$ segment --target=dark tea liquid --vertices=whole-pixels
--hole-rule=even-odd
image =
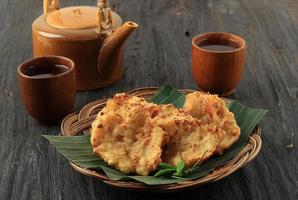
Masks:
[[[230,46],[226,45],[216,44],[209,44],[199,45],[201,44],[197,45],[201,48],[212,51],[231,51],[237,49],[237,47]]]
[[[66,72],[69,68],[64,65],[52,64],[48,64],[50,65],[31,66],[25,71],[25,75],[36,78],[47,78],[55,76],[62,73]]]

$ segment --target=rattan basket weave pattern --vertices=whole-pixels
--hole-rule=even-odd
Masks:
[[[258,125],[254,130],[246,146],[232,159],[224,165],[216,169],[212,172],[205,176],[195,180],[189,181],[183,181],[176,184],[172,184],[155,186],[149,186],[142,183],[137,182],[133,181],[115,181],[111,180],[102,172],[94,170],[83,168],[71,162],[70,163],[73,168],[77,171],[83,174],[88,176],[95,177],[110,185],[114,187],[131,190],[151,190],[156,192],[160,192],[175,191],[196,187],[209,182],[213,182],[223,178],[229,175],[249,162],[258,154],[261,148],[262,142],[260,137],[261,131]],[[85,131],[89,129],[98,112],[105,106],[107,99],[92,102],[83,107],[80,112],[74,113],[69,115],[62,121],[61,128],[61,134],[65,136],[75,135],[80,134]],[[153,87],[151,88],[141,88],[127,92],[129,94],[134,95],[139,97],[148,98],[155,94],[158,88]],[[193,92],[193,90],[184,89],[179,91],[186,93]],[[228,101],[227,99],[224,100]]]

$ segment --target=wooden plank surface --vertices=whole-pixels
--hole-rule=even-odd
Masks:
[[[41,137],[42,133],[59,134],[59,126],[41,127],[25,112],[19,95],[16,77],[16,69],[19,63],[31,57],[31,22],[42,13],[42,0],[0,0],[0,147],[0,199],[144,199],[268,199],[298,199],[298,156],[297,152],[298,124],[298,0],[149,0],[110,0],[112,7],[126,20],[132,20],[139,23],[140,27],[127,42],[125,54],[125,76],[118,82],[101,90],[77,93],[76,110],[91,101],[104,97],[110,97],[113,93],[146,86],[159,86],[166,81],[178,88],[197,89],[191,75],[190,52],[191,38],[196,34],[211,31],[226,31],[242,35],[247,41],[247,52],[244,78],[232,97],[246,105],[265,108],[271,111],[262,124],[263,148],[258,157],[250,164],[223,180],[184,192],[165,194],[159,194],[125,191],[112,188],[95,179],[89,178],[74,172],[63,157]],[[95,0],[64,0],[62,5],[95,5]]]

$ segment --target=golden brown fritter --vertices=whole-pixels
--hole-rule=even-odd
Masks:
[[[210,124],[215,126],[224,131],[224,133],[220,139],[220,144],[214,152],[218,154],[222,154],[224,150],[228,148],[237,141],[240,135],[240,129],[236,122],[235,118],[233,113],[228,110],[224,101],[215,95],[208,94],[201,92],[194,92],[187,95],[184,107],[185,110],[190,112],[192,116],[202,121],[203,124]]]
[[[202,125],[201,120],[196,119],[190,115],[186,110],[180,109],[175,108],[171,103],[167,105],[162,105],[156,108],[154,117],[155,123],[159,125],[163,130],[169,134],[170,138],[170,142],[167,144],[162,157],[162,161],[176,166],[181,159],[185,161],[186,166],[190,167],[199,161],[202,162],[210,157],[218,146],[219,144],[219,138],[223,133],[223,131],[211,125]]]
[[[181,117],[178,119],[174,119],[174,121],[177,125],[176,126],[176,132],[173,136],[170,141],[166,146],[166,148],[163,154],[163,162],[165,162],[176,166],[181,159],[185,161],[187,167],[191,167],[199,161],[201,163],[210,157],[218,146],[219,144],[219,137],[222,133],[222,130],[210,125],[203,125],[199,120],[192,118],[187,118]]]
[[[161,105],[157,108],[155,108],[154,117],[155,117],[154,120],[156,124],[157,124],[170,135],[170,139],[176,135],[174,134],[176,134],[180,124],[177,122],[181,121],[185,121],[189,120],[190,121],[194,119],[189,113],[181,109],[177,109],[173,104],[169,104],[165,105]]]
[[[112,99],[108,100],[106,107],[98,114],[97,119],[92,123],[91,140],[94,153],[98,154],[105,162],[125,173],[136,173],[142,175],[148,175],[150,172],[155,170],[161,160],[162,149],[164,144],[168,142],[168,134],[153,121],[152,116],[152,111],[158,105],[147,103],[144,99],[136,97],[132,97],[125,94],[116,94]]]

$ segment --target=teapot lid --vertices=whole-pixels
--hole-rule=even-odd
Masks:
[[[74,6],[72,7],[68,7],[57,10],[54,11],[48,14],[46,18],[48,24],[55,28],[62,29],[83,29],[96,28],[97,26],[97,9],[96,7],[88,6]]]

